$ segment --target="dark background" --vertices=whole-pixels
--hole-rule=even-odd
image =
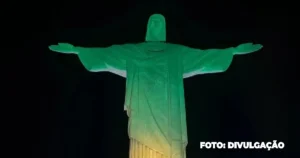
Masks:
[[[282,3],[265,4],[253,1],[188,1],[170,0],[160,1],[156,0],[139,2],[110,0],[110,1],[47,2],[39,3],[32,16],[37,24],[32,27],[38,30],[33,38],[38,39],[34,52],[40,52],[40,80],[39,85],[40,91],[40,123],[39,140],[34,142],[33,154],[37,157],[58,158],[128,158],[129,144],[127,132],[127,123],[128,119],[123,107],[125,94],[125,78],[109,73],[92,73],[85,70],[76,55],[68,55],[51,52],[47,49],[48,45],[66,42],[79,46],[89,47],[94,46],[104,47],[114,44],[144,42],[147,20],[152,13],[161,13],[166,17],[167,25],[167,41],[201,49],[230,47],[247,42],[259,43],[265,45],[261,51],[251,54],[235,57],[228,71],[224,73],[196,76],[184,80],[189,144],[187,148],[187,158],[279,158],[287,156],[287,149],[267,152],[263,150],[199,150],[199,141],[282,141],[288,144],[288,114],[287,107],[289,103],[287,90],[286,64],[289,51],[287,44],[288,14],[286,6]]]

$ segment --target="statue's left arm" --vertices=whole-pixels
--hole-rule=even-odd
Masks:
[[[236,47],[232,47],[223,49],[211,49],[203,50],[186,47],[183,50],[183,77],[186,78],[194,76],[199,74],[214,73],[222,72],[226,71],[229,67],[232,61],[234,55],[245,54],[251,53],[260,50],[263,46],[259,44],[245,43],[247,44],[242,44]]]
[[[72,44],[64,43],[60,43],[57,45],[53,45],[49,46],[49,49],[53,51],[68,54],[74,54],[78,55],[79,58],[84,67],[89,71],[94,72],[108,71],[124,77],[126,77],[126,63],[127,61],[132,59],[133,56],[131,54],[135,47],[135,45],[134,44],[112,45],[108,47],[95,47],[97,48],[73,46]]]

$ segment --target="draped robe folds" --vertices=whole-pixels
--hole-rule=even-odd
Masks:
[[[125,109],[129,117],[128,130],[130,140],[130,158],[186,158],[185,150],[187,143],[187,133],[184,94],[183,78],[205,73],[213,73],[225,71],[229,66],[232,60],[233,54],[233,48],[205,50],[194,49],[180,45],[172,44],[167,44],[166,49],[160,52],[148,52],[145,48],[146,42],[139,44],[133,44],[115,45],[105,48],[90,48],[76,47],[79,51],[78,55],[85,68],[89,71],[94,72],[108,71],[117,74],[126,78],[126,86]]]

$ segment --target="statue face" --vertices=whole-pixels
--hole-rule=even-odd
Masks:
[[[161,28],[162,30],[162,25],[161,21],[160,21],[157,19],[153,19],[149,22],[151,23],[150,26],[150,33],[154,36],[159,36],[160,32],[162,32]]]
[[[154,14],[150,16],[148,23],[147,30],[146,41],[151,42],[165,42],[166,40],[166,25],[164,16],[160,14]]]

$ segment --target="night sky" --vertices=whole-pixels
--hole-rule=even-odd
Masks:
[[[45,3],[34,16],[41,22],[35,27],[39,28],[37,37],[38,41],[34,51],[40,53],[40,138],[34,147],[34,155],[41,158],[129,158],[129,141],[127,133],[128,118],[124,110],[125,86],[125,78],[107,72],[101,73],[88,72],[83,66],[76,55],[69,55],[61,54],[48,50],[48,46],[60,42],[67,42],[76,46],[93,47],[105,47],[113,44],[136,43],[144,41],[147,21],[150,15],[154,13],[159,13],[165,16],[167,24],[167,41],[201,49],[233,47],[243,43],[250,42],[262,44],[264,48],[258,52],[246,55],[235,56],[230,68],[225,73],[200,75],[184,80],[188,135],[187,158],[280,158],[286,156],[287,152],[276,150],[268,152],[264,150],[199,150],[199,141],[271,141],[276,140],[288,143],[288,129],[287,92],[284,75],[277,72],[284,72],[283,64],[286,60],[287,46],[287,14],[283,10],[285,6],[281,4],[281,10],[278,4],[263,4],[252,1],[181,1],[177,0],[153,1],[145,0],[140,2],[111,0],[104,3],[103,1],[93,2],[86,1],[74,2]]]

